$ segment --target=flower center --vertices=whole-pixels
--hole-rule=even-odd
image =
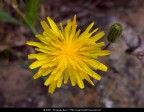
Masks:
[[[66,44],[68,45],[64,45],[62,48],[62,53],[67,56],[70,57],[74,55],[75,53],[75,51],[72,44]]]
[[[67,46],[64,50],[64,54],[68,56],[70,56],[74,54],[73,50],[71,46]]]

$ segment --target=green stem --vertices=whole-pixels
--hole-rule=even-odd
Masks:
[[[112,43],[108,43],[103,49],[104,50],[108,48],[111,44]]]

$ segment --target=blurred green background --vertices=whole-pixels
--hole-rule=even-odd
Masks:
[[[128,0],[130,1],[122,0],[0,0],[0,86],[0,107],[69,107],[103,107],[107,108],[120,107],[144,107],[144,43],[144,0]],[[78,27],[83,31],[91,22],[95,21],[95,27],[98,27],[106,32],[106,36],[102,40],[108,43],[106,38],[110,25],[116,22],[122,24],[124,29],[121,37],[114,43],[110,45],[109,49],[111,53],[109,56],[105,57],[99,58],[100,61],[104,63],[109,67],[108,72],[105,73],[98,71],[101,74],[102,78],[99,82],[94,80],[95,86],[92,86],[85,82],[85,88],[81,89],[78,87],[72,87],[71,84],[63,85],[52,94],[47,93],[47,88],[43,84],[44,81],[41,79],[33,80],[32,77],[37,70],[30,71],[28,65],[33,61],[27,59],[27,54],[35,52],[33,48],[26,45],[26,41],[31,40],[35,40],[34,35],[37,33],[42,33],[42,29],[40,25],[40,20],[46,20],[46,17],[49,16],[54,19],[56,23],[62,22],[66,24],[67,19],[72,19],[76,13],[77,17]]]

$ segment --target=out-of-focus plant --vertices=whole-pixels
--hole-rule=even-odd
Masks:
[[[35,28],[38,18],[38,10],[40,6],[41,2],[41,0],[25,0],[25,2],[24,2],[26,6],[23,12],[19,7],[19,4],[17,0],[12,0],[10,1],[6,1],[8,4],[12,6],[12,7],[16,12],[19,16],[19,18],[17,18],[17,19],[7,12],[5,10],[1,9],[0,10],[0,21],[13,23],[14,24],[21,25],[25,25],[30,29],[33,34],[37,34],[37,32]],[[18,58],[21,63],[21,64],[25,69],[29,69],[28,65],[25,61],[21,59],[21,57],[17,55],[16,57]],[[12,52],[15,55],[16,50],[15,52],[14,50],[9,48],[8,51],[8,52]],[[33,74],[34,73],[38,70],[34,69],[36,70],[32,70]]]
[[[26,0],[25,2],[26,8],[24,12],[21,11],[19,7],[19,5],[17,1],[18,0],[13,0],[10,2],[9,3],[17,13],[20,17],[19,19],[16,19],[10,15],[10,14],[3,10],[0,10],[0,19],[1,21],[10,22],[18,24],[22,23],[19,21],[22,20],[25,25],[31,30],[33,34],[36,34],[37,32],[35,28],[36,23],[38,16],[38,10],[40,5],[40,1],[42,0]]]

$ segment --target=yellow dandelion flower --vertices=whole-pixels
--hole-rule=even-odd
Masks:
[[[101,76],[92,70],[97,70],[107,71],[107,67],[95,59],[99,56],[104,56],[109,54],[110,52],[107,50],[103,50],[100,48],[106,44],[104,42],[100,42],[96,43],[99,39],[103,37],[105,33],[102,31],[94,35],[93,34],[99,29],[97,28],[90,32],[91,29],[94,24],[93,22],[88,26],[84,32],[80,34],[80,28],[78,31],[76,30],[77,26],[76,20],[76,16],[74,16],[73,20],[68,20],[67,23],[66,27],[63,27],[62,23],[60,23],[60,30],[53,20],[49,17],[47,17],[47,19],[49,23],[49,26],[45,21],[41,21],[41,24],[44,30],[43,34],[38,34],[34,37],[39,38],[40,42],[36,42],[30,41],[27,42],[28,45],[36,47],[35,50],[39,52],[35,54],[29,54],[28,57],[30,59],[36,59],[36,61],[30,65],[30,69],[34,69],[39,67],[39,68],[38,72],[32,77],[35,79],[40,78],[38,77],[44,76],[48,77],[45,82],[44,85],[49,86],[48,92],[53,93],[56,87],[60,88],[62,84],[63,81],[65,85],[68,81],[69,78],[73,87],[77,84],[80,88],[84,88],[84,86],[83,79],[87,80],[90,84],[94,85],[89,76],[97,80],[101,80]]]

